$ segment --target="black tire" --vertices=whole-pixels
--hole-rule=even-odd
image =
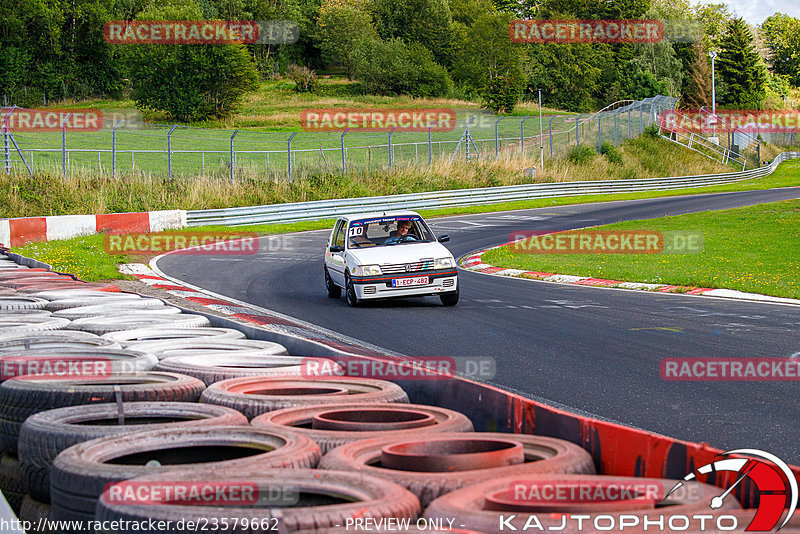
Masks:
[[[347,519],[366,515],[377,520],[384,518],[408,518],[414,521],[420,512],[419,502],[411,492],[399,486],[377,478],[354,473],[300,469],[268,472],[228,474],[210,474],[201,470],[179,472],[182,482],[248,482],[260,488],[257,494],[266,496],[274,493],[271,489],[295,491],[299,493],[298,505],[290,506],[265,503],[252,506],[196,505],[175,503],[153,504],[111,504],[104,496],[97,505],[96,519],[108,525],[115,520],[125,520],[145,525],[142,530],[97,531],[102,534],[183,534],[188,531],[176,530],[177,522],[181,520],[212,524],[216,518],[226,518],[231,528],[215,530],[229,534],[262,534],[280,532],[292,532],[344,525]],[[168,475],[140,477],[134,481],[142,484],[174,481],[179,476],[176,472],[172,477]],[[159,531],[148,530],[146,526],[150,518],[156,521],[168,521],[172,529]],[[275,509],[280,510],[280,527],[271,518],[278,517]],[[326,505],[318,506],[320,498]],[[239,525],[233,530],[234,521]]]
[[[175,473],[187,470],[209,475],[214,472],[239,471],[246,476],[275,469],[310,469],[316,466],[321,456],[319,446],[309,438],[286,429],[268,430],[245,426],[221,426],[223,427],[174,429],[134,433],[97,439],[75,445],[61,452],[54,461],[51,471],[51,500],[57,520],[79,519],[72,513],[93,514],[98,500],[108,485],[141,476],[165,473]],[[174,479],[183,480],[175,475]]]
[[[534,474],[595,474],[595,467],[591,455],[580,446],[561,439],[523,434],[476,432],[431,434],[427,436],[414,435],[404,438],[390,437],[356,441],[340,446],[326,453],[319,465],[320,469],[346,470],[383,478],[405,487],[415,493],[424,507],[438,497],[462,487],[503,476],[515,475],[521,478]],[[477,458],[469,468],[457,469],[451,467],[434,470],[427,470],[417,465],[408,470],[383,466],[381,461],[384,448],[392,445],[409,444],[426,447],[430,453],[419,452],[419,457],[429,454],[439,458],[438,465],[447,465],[442,459],[450,456],[455,459],[468,457],[458,445],[469,441],[477,444],[480,440],[519,444],[524,460],[520,463],[486,467],[482,459]],[[457,445],[452,453],[448,452],[447,443]]]
[[[444,293],[440,294],[439,296],[442,304],[447,307],[454,306],[458,303],[459,299],[459,290],[457,289],[456,291]]]
[[[185,339],[206,339],[210,338],[231,339],[242,339],[246,337],[243,333],[237,330],[227,328],[201,327],[188,329],[184,328],[157,327],[152,327],[121,331],[105,334],[103,338],[119,343],[123,346],[136,350],[135,346],[141,343],[150,343],[158,341]]]
[[[150,327],[163,326],[169,328],[190,328],[210,326],[210,321],[204,316],[193,314],[181,314],[169,315],[159,314],[149,314],[145,312],[140,314],[88,317],[77,319],[70,323],[70,329],[85,331],[100,335],[118,331]]]
[[[358,307],[361,303],[356,294],[354,285],[351,280],[349,274],[345,274],[345,295],[347,303],[352,307]]]
[[[4,313],[23,310],[43,310],[48,303],[49,302],[44,299],[26,296],[8,296],[0,298],[0,310]]]
[[[67,366],[72,364],[81,365],[93,363],[100,368],[105,368],[103,379],[110,373],[117,374],[143,372],[150,371],[157,362],[156,357],[148,353],[122,349],[91,348],[86,349],[82,348],[63,348],[55,351],[37,348],[33,350],[3,353],[4,365],[4,372],[0,372],[0,382],[16,377],[28,375],[49,375],[66,372]],[[64,367],[57,365],[62,363]]]
[[[19,514],[20,507],[25,494],[22,478],[22,472],[19,460],[14,456],[4,453],[0,459],[0,489],[11,507],[15,514]]]
[[[176,401],[195,402],[205,388],[203,382],[193,377],[173,373],[155,372],[119,374],[101,378],[88,378],[69,380],[43,380],[31,379],[9,380],[0,384],[0,446],[13,454],[17,454],[17,441],[22,423],[30,416],[41,411],[60,407],[87,404],[116,402],[118,393],[122,401]]]
[[[236,426],[248,424],[247,418],[235,410],[221,406],[186,402],[125,402],[121,407],[115,404],[84,405],[61,408],[38,413],[28,418],[22,426],[18,443],[19,455],[26,492],[39,501],[50,503],[50,469],[53,461],[60,452],[76,444],[103,437],[137,432],[203,426]]]
[[[51,331],[5,336],[0,337],[0,353],[28,350],[45,350],[97,348],[114,349],[121,348],[119,344],[113,341],[105,339],[90,333],[70,330],[57,330]]]
[[[172,372],[184,374],[198,378],[208,385],[228,379],[258,376],[279,376],[299,378],[307,378],[312,364],[316,364],[320,369],[326,366],[330,369],[329,376],[339,376],[344,374],[344,370],[339,364],[325,358],[299,357],[279,355],[253,356],[248,354],[240,355],[235,351],[230,354],[218,354],[168,357],[157,363],[153,370]]]
[[[611,517],[618,525],[620,515],[642,517],[653,516],[654,510],[668,516],[692,516],[696,514],[721,515],[741,509],[737,499],[726,499],[721,509],[710,511],[708,505],[711,498],[720,494],[720,488],[694,481],[684,482],[683,495],[673,494],[668,500],[669,506],[655,508],[645,500],[641,509],[632,508],[621,511],[604,510],[608,502],[597,501],[595,510],[589,511],[584,508],[571,512],[555,499],[550,499],[554,505],[561,504],[560,508],[552,513],[543,507],[535,512],[516,512],[513,507],[497,506],[487,506],[487,497],[502,492],[507,492],[510,485],[524,480],[525,485],[540,484],[553,484],[553,474],[542,475],[532,474],[525,475],[511,474],[505,476],[493,477],[443,495],[435,500],[426,508],[424,517],[430,519],[457,518],[462,528],[493,534],[507,533],[513,528],[522,531],[522,526],[530,519],[537,519],[535,531],[542,532],[558,531],[562,534],[601,534],[608,529],[594,528],[597,523],[593,520],[602,516]],[[655,485],[657,496],[664,496],[678,481],[654,478],[598,475],[563,474],[558,476],[559,483],[576,485],[580,484],[596,486],[603,484],[628,485]],[[573,513],[585,514],[582,528],[578,528],[578,521],[572,520],[565,523],[563,519]],[[505,516],[510,521],[511,527],[501,528],[502,522],[498,519]],[[660,530],[653,529],[652,532],[677,532],[671,529]],[[704,528],[705,533],[718,532],[713,528]],[[639,529],[640,533],[652,530]],[[691,532],[691,528],[682,532]]]
[[[274,411],[263,414],[253,419],[250,425],[261,428],[270,428],[279,427],[288,428],[309,437],[319,444],[323,454],[338,446],[351,442],[365,439],[419,435],[428,435],[449,432],[473,432],[473,423],[464,415],[456,411],[427,405],[398,403],[344,404],[302,406]],[[395,421],[406,422],[408,414],[427,415],[431,418],[422,426],[396,425]],[[343,423],[352,422],[351,429],[344,423],[338,429],[335,424],[321,429],[317,427],[320,416],[330,422],[330,417],[336,417],[335,421]]]
[[[231,407],[242,413],[250,419],[267,412],[279,409],[305,405],[338,404],[344,401],[351,403],[408,403],[408,395],[397,385],[388,381],[355,377],[316,377],[312,379],[304,379],[280,377],[261,377],[228,379],[214,384],[206,389],[201,397],[201,402],[221,405]]]
[[[341,298],[341,288],[335,284],[332,280],[326,267],[324,269],[324,276],[327,292],[328,298]]]
[[[52,516],[51,505],[38,501],[27,495],[26,495],[22,502],[18,516],[20,520],[29,522],[33,525],[47,525]],[[53,531],[45,529],[45,530],[36,531],[45,534],[49,534]]]

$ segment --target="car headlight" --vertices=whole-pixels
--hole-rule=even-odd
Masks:
[[[383,273],[378,265],[366,265],[362,266],[358,266],[355,273],[359,276],[366,276],[379,275]]]
[[[446,257],[448,258],[439,258],[434,260],[434,269],[441,269],[452,268],[454,263],[452,258]]]

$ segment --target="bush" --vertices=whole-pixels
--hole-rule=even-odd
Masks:
[[[240,44],[152,44],[147,44],[125,49],[132,87],[131,97],[140,110],[163,110],[172,118],[185,122],[228,117],[238,109],[245,94],[258,88],[258,72],[246,47]],[[175,0],[170,2],[154,4],[139,14],[137,20],[201,20],[204,15],[195,2]]]
[[[294,64],[289,66],[288,73],[288,77],[295,82],[295,91],[301,93],[303,92],[316,93],[318,88],[318,82],[316,73],[307,67]]]
[[[658,124],[652,124],[643,129],[643,135],[649,137],[656,139],[660,138],[660,130]]]
[[[568,153],[568,161],[577,165],[584,165],[590,162],[597,154],[596,150],[590,146],[581,144],[571,148]]]
[[[435,62],[430,51],[418,44],[407,45],[398,38],[385,41],[378,39],[364,39],[351,53],[355,63],[355,78],[360,81],[366,93],[388,95],[407,94],[411,96],[426,98],[447,96],[452,90],[452,82],[446,69]]]
[[[523,83],[519,80],[511,76],[497,76],[489,80],[480,92],[485,107],[496,113],[505,111],[511,113],[522,95],[523,87]]]
[[[606,157],[612,164],[622,165],[623,163],[621,152],[611,143],[606,142],[602,143],[600,153]]]

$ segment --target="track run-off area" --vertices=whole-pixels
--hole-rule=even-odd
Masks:
[[[257,255],[217,256],[168,254],[157,259],[157,268],[167,276],[227,297],[272,310],[405,356],[462,356],[494,358],[497,374],[489,383],[562,408],[694,442],[705,442],[722,449],[753,448],[767,450],[794,464],[800,463],[800,432],[797,425],[798,381],[675,382],[662,380],[658,367],[662,358],[673,357],[800,357],[800,306],[689,295],[575,286],[459,271],[461,299],[457,306],[444,308],[436,297],[377,302],[353,309],[342,299],[328,299],[323,282],[323,256],[329,230],[264,237]],[[429,219],[435,234],[450,234],[449,248],[457,259],[477,250],[507,242],[511,233],[529,231],[559,231],[631,220],[646,219],[800,198],[800,187],[598,203]]]

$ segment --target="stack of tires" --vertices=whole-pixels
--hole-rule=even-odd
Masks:
[[[334,533],[358,530],[381,532],[448,530],[494,533],[509,524],[521,531],[534,516],[546,528],[560,529],[564,516],[578,512],[643,515],[653,510],[675,481],[597,475],[592,457],[580,446],[552,437],[474,431],[473,422],[459,411],[412,403],[403,389],[391,381],[345,376],[342,367],[319,359],[290,355],[281,344],[248,339],[238,330],[211,327],[206,317],[188,314],[159,300],[117,291],[110,284],[90,285],[37,269],[15,269],[0,261],[0,360],[13,371],[0,384],[0,489],[23,520],[105,521],[103,533],[274,532]],[[633,486],[632,497],[620,502],[574,500],[556,503],[515,491],[519,485],[528,490],[559,484],[569,487]],[[666,503],[675,514],[707,513],[708,501],[719,489],[694,482]],[[97,369],[102,362],[102,375],[60,374],[51,360]],[[717,514],[739,507],[729,498]],[[57,534],[75,532],[64,523]],[[601,531],[585,524],[582,532]],[[382,519],[396,521],[380,527]]]

